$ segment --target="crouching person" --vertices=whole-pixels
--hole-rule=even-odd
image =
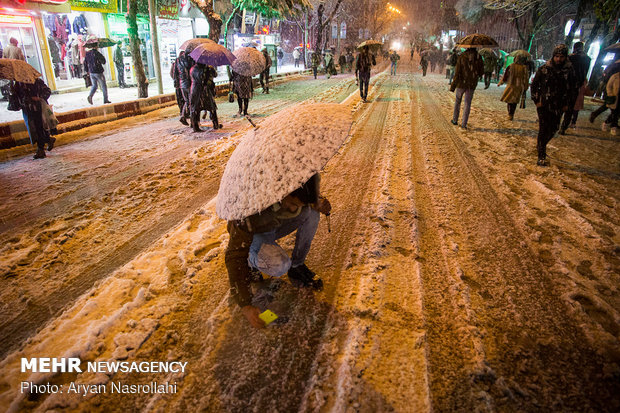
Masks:
[[[329,214],[332,207],[327,199],[319,196],[319,177],[317,173],[299,188],[265,210],[241,220],[228,221],[229,242],[225,257],[231,288],[231,295],[240,307],[243,314],[253,327],[260,328],[265,326],[264,322],[259,318],[260,310],[252,304],[251,281],[259,281],[262,277],[261,273],[274,277],[280,277],[288,272],[288,277],[292,285],[298,288],[310,288],[317,291],[322,289],[324,283],[304,264],[319,223],[320,213]],[[276,243],[276,240],[296,231],[295,245],[291,257]]]

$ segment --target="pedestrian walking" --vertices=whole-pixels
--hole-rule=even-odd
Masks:
[[[209,111],[210,118],[213,124],[213,129],[220,129],[224,126],[219,122],[217,114],[217,106],[215,100],[216,92],[216,88],[214,80],[217,76],[217,71],[214,66],[208,65],[206,71],[206,80],[205,85],[202,96],[202,110]]]
[[[376,65],[376,60],[374,55],[370,54],[368,46],[364,46],[359,54],[357,58],[356,65],[356,76],[359,80],[360,96],[364,102],[368,101],[367,100],[368,91],[371,69],[371,65]]]
[[[199,132],[202,131],[199,126],[200,120],[200,114],[203,109],[203,95],[205,90],[207,77],[207,66],[200,63],[195,63],[190,70],[191,85],[190,90],[190,125],[195,132]]]
[[[410,62],[413,61],[414,53],[415,49],[414,51],[414,47],[412,47],[410,51]]]
[[[320,59],[318,53],[314,51],[311,56],[311,64],[314,77],[314,79],[317,79],[317,76],[318,68],[320,64]]]
[[[620,72],[615,72],[610,78],[606,86],[606,102],[608,102],[608,106],[612,111],[610,116],[606,122],[609,126],[612,135],[618,135],[620,131],[619,132],[618,122],[620,115],[620,106],[618,102],[620,94]]]
[[[576,42],[574,46],[573,53],[568,56],[568,58],[573,68],[575,76],[575,82],[574,86],[575,90],[573,94],[575,98],[574,102],[569,102],[567,111],[563,115],[564,117],[560,129],[560,134],[564,135],[569,127],[575,129],[579,111],[583,109],[584,105],[584,100],[587,84],[587,75],[590,65],[591,60],[589,56],[587,56],[583,50],[584,46],[584,42]]]
[[[454,71],[457,63],[458,57],[458,53],[456,48],[457,47],[453,48],[449,54],[447,61],[446,77],[447,79],[448,77],[450,85],[452,83],[454,75]]]
[[[328,50],[325,52],[324,59],[325,75],[328,80],[332,75],[334,75],[337,73],[332,52]]]
[[[173,84],[175,88],[175,93],[177,104],[179,108],[180,114],[182,120],[181,122],[185,121],[185,125],[187,122],[183,116],[183,111],[185,103],[182,90],[180,84],[180,76],[178,66],[179,59],[181,59],[181,55],[184,55],[184,51],[181,51],[178,57],[172,63],[170,71],[170,75],[173,80]]]
[[[283,50],[280,48],[278,48],[277,53],[277,60],[278,66],[282,66],[283,62],[284,54]]]
[[[501,72],[506,62],[504,57],[505,56],[501,55],[500,56],[497,60],[496,64],[495,73],[496,82],[499,82],[501,74]]]
[[[41,78],[37,78],[35,82],[31,84],[20,82],[14,82],[12,86],[12,99],[16,100],[21,108],[23,117],[31,143],[37,145],[37,151],[33,157],[35,159],[41,159],[46,157],[45,150],[45,146],[47,143],[47,150],[51,151],[56,140],[44,126],[43,117],[43,110],[42,103],[45,102],[47,107],[47,100],[51,94],[51,90]]]
[[[293,55],[294,63],[294,67],[298,67],[299,66],[299,62],[301,54],[299,51],[300,50],[296,48],[295,50],[294,48]]]
[[[351,73],[353,65],[355,59],[352,52],[349,50],[346,55],[347,72],[350,73]]]
[[[272,60],[266,48],[263,48],[262,52],[266,63],[265,68],[259,75],[259,79],[263,93],[269,94],[269,85],[270,69],[272,65]]]
[[[483,56],[484,70],[484,77],[485,89],[488,89],[491,83],[491,79],[494,71],[496,70],[497,63],[498,57],[493,53],[488,53]]]
[[[92,48],[87,52],[86,52],[84,64],[85,70],[89,75],[92,83],[92,86],[89,94],[87,100],[92,106],[93,102],[93,97],[99,87],[101,87],[104,100],[103,104],[111,103],[108,99],[108,91],[103,66],[106,62],[105,58],[96,48]]]
[[[9,40],[10,45],[6,47],[3,52],[3,58],[21,60],[25,61],[26,60],[23,53],[22,49],[18,45],[18,40],[12,36]]]
[[[512,64],[508,66],[502,78],[498,83],[498,87],[505,83],[507,86],[504,91],[500,100],[503,102],[507,103],[508,115],[508,120],[513,120],[516,108],[523,96],[526,92],[529,85],[529,71],[524,57],[518,57]]]
[[[118,83],[120,88],[125,88],[126,86],[124,79],[124,58],[122,50],[122,43],[123,42],[119,41],[114,51],[113,60],[116,68],[118,79]]]
[[[420,65],[422,69],[423,73],[423,76],[426,76],[428,65],[429,63],[428,52],[425,50],[420,53]]]
[[[396,73],[397,66],[399,59],[400,61],[400,57],[395,50],[390,55],[391,66],[390,71],[391,75],[395,75]]]
[[[603,90],[606,90],[606,86],[610,78],[616,73],[620,71],[620,59],[618,59],[604,70],[600,83]],[[597,117],[608,109],[607,103],[603,103],[598,109],[592,112],[589,119],[590,123],[593,123]],[[609,127],[612,115],[610,114],[602,125],[602,131],[609,130]]]
[[[338,63],[340,67],[340,73],[343,74],[346,67],[346,58],[345,54],[341,53],[338,60]]]
[[[232,75],[231,79],[232,83],[232,89],[237,96],[237,100],[239,109],[238,115],[248,115],[248,109],[249,101],[253,94],[253,82],[251,76],[244,76],[232,71]]]
[[[456,63],[453,80],[451,84],[450,90],[456,93],[454,109],[453,113],[452,124],[457,125],[459,117],[461,102],[464,95],[465,100],[461,125],[462,129],[466,129],[470,112],[472,99],[480,77],[483,75],[484,69],[483,61],[475,48],[472,47],[467,49],[464,53],[459,56]]]
[[[536,105],[539,119],[539,130],[537,144],[538,159],[537,166],[548,166],[546,147],[558,129],[562,113],[568,109],[568,103],[573,101],[575,78],[574,70],[568,59],[568,49],[565,44],[555,46],[552,58],[537,70],[531,85],[531,97]]]
[[[179,120],[183,125],[189,125],[186,119],[190,117],[190,95],[191,83],[190,70],[194,63],[194,60],[187,54],[183,51],[181,51],[176,61],[176,66],[175,75],[179,81],[179,88],[180,88],[184,103]]]

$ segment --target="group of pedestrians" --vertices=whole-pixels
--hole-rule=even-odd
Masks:
[[[578,41],[574,46],[573,53],[569,55],[568,46],[561,44],[555,47],[551,58],[537,70],[531,83],[531,97],[537,109],[539,128],[537,140],[537,166],[548,166],[546,147],[557,131],[562,135],[566,134],[568,128],[575,128],[579,112],[584,106],[584,99],[587,88],[587,74],[591,61],[584,51],[584,44]],[[498,63],[491,58],[487,66],[474,47],[468,49],[456,58],[450,90],[456,93],[452,124],[458,125],[461,104],[464,96],[464,108],[460,126],[466,130],[474,92],[480,78],[484,76],[485,88],[489,85],[493,70]],[[525,56],[517,56],[514,62],[507,67],[497,86],[507,84],[500,101],[507,103],[508,119],[513,120],[517,105],[525,106],[525,97],[532,71],[532,65]],[[606,82],[607,99],[604,105],[590,116],[590,122],[607,109],[611,109],[611,113],[603,125],[603,130],[611,129],[613,134],[618,134],[619,105],[617,101],[620,87],[620,60],[607,67],[603,77]]]
[[[204,118],[208,112],[213,125],[213,129],[219,129],[224,126],[218,121],[217,112],[217,106],[215,100],[216,91],[215,86],[214,79],[217,75],[216,69],[212,66],[196,62],[187,54],[182,50],[178,57],[172,64],[170,74],[173,79],[177,101],[180,111],[180,116],[179,120],[182,124],[190,126],[196,132],[203,131],[200,127],[200,115],[205,110]],[[191,123],[188,124],[187,118]]]

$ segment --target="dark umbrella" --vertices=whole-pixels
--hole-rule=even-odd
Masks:
[[[491,37],[485,34],[475,33],[476,34],[471,34],[464,37],[457,42],[457,46],[464,48],[492,48],[499,47],[498,43]]]
[[[97,38],[95,39],[90,39],[86,42],[84,46],[90,48],[105,48],[114,46],[118,43],[108,38]]]
[[[199,63],[215,66],[228,65],[232,64],[236,57],[227,49],[223,46],[215,43],[205,43],[197,45],[191,52],[189,56]]]
[[[180,51],[184,51],[188,54],[197,46],[200,44],[210,43],[213,44],[217,44],[214,41],[207,38],[192,38],[194,39],[185,40],[187,41],[183,42],[179,48]]]

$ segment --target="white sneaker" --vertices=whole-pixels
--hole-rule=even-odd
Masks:
[[[613,129],[612,127],[610,133],[613,135],[619,135],[620,133],[620,131],[618,127],[614,127]]]
[[[610,129],[610,124],[604,122],[601,127],[602,131],[609,131]]]

